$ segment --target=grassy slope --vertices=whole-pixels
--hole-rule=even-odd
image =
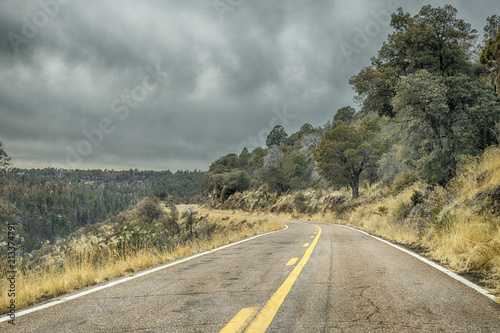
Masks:
[[[158,243],[157,232],[165,227],[155,222],[149,224],[138,221],[136,209],[122,213],[117,217],[103,223],[83,229],[54,245],[46,243],[41,250],[29,255],[25,255],[16,275],[16,306],[18,310],[39,302],[79,289],[183,257],[208,250],[259,234],[284,228],[284,223],[259,218],[227,217],[218,215],[200,214],[195,215],[196,222],[192,229],[186,227],[187,217],[181,217],[179,221],[180,233]],[[7,283],[4,278],[0,283],[0,314],[5,313],[10,300]]]

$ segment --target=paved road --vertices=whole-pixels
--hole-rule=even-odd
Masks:
[[[322,223],[289,223],[287,230],[251,240],[55,306],[18,317],[14,329],[4,322],[0,323],[0,331],[34,332],[231,332],[247,327],[249,332],[332,332],[500,332],[500,306],[481,294],[411,256],[373,238],[345,227]]]

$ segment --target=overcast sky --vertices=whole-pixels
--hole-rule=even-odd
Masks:
[[[387,11],[401,6],[413,15],[428,1],[410,0],[292,0],[280,1],[258,0],[182,0],[155,1],[113,0],[108,1],[58,0],[25,1],[15,0],[0,0],[0,138],[15,167],[39,168],[46,167],[66,168],[207,170],[211,161],[230,152],[239,153],[245,145],[251,150],[259,145],[265,146],[265,137],[274,125],[282,124],[290,135],[307,122],[317,127],[330,120],[338,108],[349,105],[359,108],[353,101],[354,93],[347,80],[370,62],[391,30],[387,23]],[[487,17],[500,12],[497,0],[472,1],[460,0],[453,3],[459,15],[481,33]],[[432,6],[443,6],[446,1],[431,1]]]

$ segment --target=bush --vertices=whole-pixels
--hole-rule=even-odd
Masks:
[[[418,192],[419,191],[414,191],[413,195],[411,197],[411,201],[413,206],[416,206],[422,203],[423,203],[423,197],[422,193]]]
[[[302,214],[307,212],[311,209],[310,208],[307,204],[304,203],[305,196],[301,193],[298,193],[294,198],[294,204],[297,211]]]
[[[179,212],[174,204],[169,205],[170,212],[169,213],[164,215],[158,220],[168,232],[170,234],[174,234],[176,235],[180,233],[180,230],[178,222],[179,218]]]
[[[148,197],[147,197],[139,203],[138,208],[139,219],[144,222],[149,223],[153,221],[154,220],[158,220],[162,214],[163,211],[160,206],[158,202]]]

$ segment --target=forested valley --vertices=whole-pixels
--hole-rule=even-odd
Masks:
[[[23,169],[13,168],[4,173],[3,184],[2,212],[14,220],[18,227],[18,234],[23,243],[19,246],[26,254],[39,248],[46,242],[54,243],[82,227],[102,222],[135,205],[145,197],[157,197],[169,203],[185,203],[198,200],[204,172],[198,171],[149,171],[129,170],[125,171],[95,170],[66,170],[50,168],[46,169]]]

